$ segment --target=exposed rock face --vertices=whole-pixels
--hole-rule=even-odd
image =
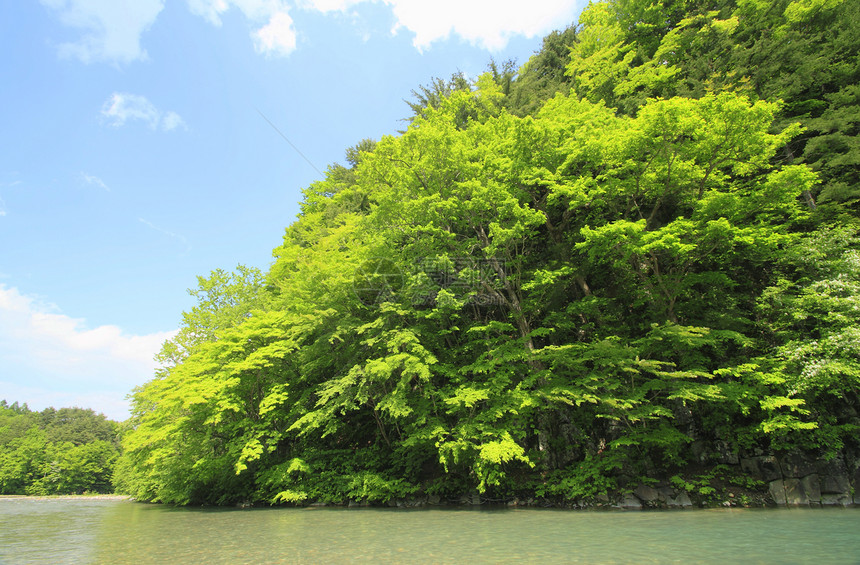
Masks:
[[[675,489],[666,485],[660,485],[657,489],[661,496],[661,500],[668,496],[675,496]]]
[[[840,455],[832,460],[817,460],[805,454],[791,453],[776,457],[763,455],[740,459],[741,469],[752,477],[768,481],[771,498],[779,505],[852,505],[852,482],[844,456]],[[859,485],[859,476],[854,478],[855,485]],[[860,467],[856,473],[860,476]]]
[[[854,491],[855,493],[853,499],[854,504],[860,505],[860,466],[855,468],[853,477]]]
[[[692,507],[693,503],[687,493],[682,490],[677,490],[664,484],[656,488],[645,485],[639,485],[634,491],[632,495],[626,495],[623,500],[614,506],[618,508],[631,509],[636,509],[662,507],[679,508]]]
[[[850,495],[846,494],[822,494],[821,504],[825,506],[850,506],[852,503],[852,499]]]
[[[642,509],[642,503],[636,496],[630,495],[625,495],[621,502],[616,505],[616,507],[624,509],[633,510],[637,510]]]
[[[781,478],[770,482],[769,485],[769,492],[774,501],[779,505],[787,505],[787,500],[785,491],[784,482]]]
[[[827,475],[822,477],[821,476],[820,488],[822,495],[827,494],[837,494],[850,492],[850,483],[847,475]]]
[[[738,457],[737,464],[745,475],[767,483],[770,497],[778,506],[849,506],[860,503],[860,494],[853,494],[851,490],[860,492],[860,458],[847,452],[829,460],[817,459],[813,454],[794,453],[771,455],[759,452],[754,456]],[[674,488],[666,481],[654,486],[638,485],[632,493],[625,496],[615,507],[629,509],[664,507],[675,508],[689,507],[694,505],[686,491]],[[727,499],[721,503],[725,506],[734,506],[741,500],[730,492]],[[725,462],[728,458],[725,454],[721,454],[719,459]]]
[[[801,485],[801,489],[808,500],[808,503],[813,504],[820,504],[821,500],[821,495],[820,480],[818,474],[810,474],[800,480]]]
[[[772,502],[782,506],[845,506],[860,505],[860,483],[860,455],[849,448],[827,461],[810,453],[788,453],[768,454],[759,449],[731,457],[727,446],[717,446],[719,452],[703,450],[702,458],[729,468],[726,475],[718,476],[713,486],[721,490],[716,496],[693,490],[697,503],[693,502],[688,492],[665,477],[653,486],[634,483],[631,475],[624,476],[622,482],[628,489],[636,485],[632,492],[600,494],[593,497],[562,503],[563,507],[574,508],[610,507],[627,510],[638,510],[650,508],[684,508],[702,504],[730,506],[766,505]],[[445,504],[440,495],[429,495],[414,499],[391,499],[388,506],[405,507]],[[558,503],[551,500],[528,498],[508,500],[507,506],[552,506]],[[753,485],[737,488],[744,483],[733,482],[729,477],[745,475],[767,484],[769,497]],[[472,492],[461,495],[457,501],[463,505],[492,504],[492,500],[483,500],[479,494]],[[349,507],[366,505],[363,501],[350,501]]]
[[[786,504],[791,505],[808,505],[810,501],[808,496],[800,480],[795,478],[787,478],[783,480],[786,500]]]
[[[779,463],[784,477],[793,478],[801,478],[816,472],[816,461],[807,458],[801,454],[790,454],[781,457]]]
[[[667,502],[668,506],[673,507],[679,507],[684,508],[693,506],[692,502],[686,492],[680,492],[676,497],[670,498]]]
[[[784,476],[776,457],[768,455],[741,459],[740,460],[741,469],[747,474],[762,481],[771,481],[783,478]]]
[[[659,501],[661,497],[660,492],[652,487],[644,485],[639,485],[635,490],[633,494],[641,501],[645,503],[655,503]]]

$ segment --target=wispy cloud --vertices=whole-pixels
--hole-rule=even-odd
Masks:
[[[7,214],[6,208],[4,200],[0,196],[0,217],[5,217]]]
[[[77,58],[85,63],[101,61],[120,63],[127,63],[148,58],[146,52],[141,45],[141,35],[153,24],[165,5],[165,0],[41,0],[42,4],[54,12],[64,25],[81,30],[83,34],[79,41],[59,44],[60,56]]]
[[[100,188],[110,193],[110,189],[99,177],[82,172],[81,171],[80,176],[81,180],[86,184],[95,186]]]
[[[103,105],[101,113],[113,127],[119,127],[132,120],[139,120],[149,124],[155,130],[160,120],[160,113],[152,103],[146,97],[132,94],[115,92]]]
[[[0,352],[5,363],[0,388],[9,401],[29,402],[32,407],[83,405],[105,413],[110,417],[124,419],[128,416],[125,395],[134,387],[152,379],[157,365],[153,358],[165,340],[172,338],[175,332],[161,332],[145,335],[132,335],[111,324],[88,329],[85,320],[64,316],[57,307],[21,293],[18,289],[0,284]]]
[[[165,235],[182,243],[185,248],[183,253],[187,253],[191,251],[192,247],[186,238],[180,234],[178,234],[158,226],[143,218],[138,218],[138,221],[153,230],[164,235]]]
[[[167,111],[161,120],[161,128],[165,131],[171,131],[178,128],[187,129],[187,127],[180,115],[172,111]]]
[[[170,111],[164,113],[154,106],[145,96],[127,93],[114,92],[102,106],[101,114],[108,124],[114,127],[120,127],[131,121],[141,121],[145,123],[152,129],[160,129],[164,131],[171,131],[178,128],[187,128],[183,119],[176,112]]]

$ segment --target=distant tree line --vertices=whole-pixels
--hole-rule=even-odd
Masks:
[[[9,405],[6,400],[0,400],[0,494],[50,495],[55,494],[113,493],[112,481],[114,466],[119,454],[120,425],[89,409],[73,408],[48,408],[40,412],[30,411],[26,404],[20,405],[16,402]]]

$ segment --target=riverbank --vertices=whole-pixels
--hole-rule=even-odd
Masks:
[[[385,502],[362,500],[328,501],[305,500],[298,506],[347,506],[351,507],[384,506],[411,508],[429,506],[497,506],[572,509],[622,509],[627,510],[703,508],[834,507],[860,507],[860,457],[855,450],[846,449],[829,459],[818,453],[790,452],[777,453],[734,453],[709,450],[699,447],[698,458],[711,464],[702,463],[671,472],[653,472],[650,477],[636,477],[631,474],[619,473],[616,487],[594,496],[574,499],[559,497],[543,497],[534,492],[522,492],[507,496],[487,496],[477,493],[467,493],[453,497],[421,494],[391,499]],[[253,505],[246,502],[239,505],[243,507]]]
[[[126,495],[112,494],[77,494],[73,495],[0,495],[0,500],[18,499],[39,500],[115,500],[119,501],[126,500],[133,500],[130,496]]]

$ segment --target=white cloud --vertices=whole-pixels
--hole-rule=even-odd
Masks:
[[[164,0],[41,0],[42,4],[57,13],[59,19],[64,25],[82,30],[83,35],[79,41],[60,44],[59,49],[60,55],[77,58],[86,63],[97,61],[105,61],[126,63],[147,58],[146,52],[141,46],[141,36],[154,22],[164,7]]]
[[[85,405],[119,420],[128,417],[125,397],[132,388],[152,379],[157,365],[153,358],[164,341],[171,338],[176,332],[160,332],[147,335],[129,335],[116,326],[104,325],[89,330],[84,319],[75,319],[60,313],[57,307],[20,293],[17,289],[0,284],[0,355],[3,359],[0,389],[8,401],[28,402],[35,409],[53,406]]]
[[[390,7],[396,20],[393,32],[404,29],[415,34],[413,45],[420,50],[428,49],[433,42],[446,39],[453,34],[490,51],[503,49],[512,36],[534,37],[545,35],[554,29],[563,28],[573,22],[581,7],[578,2],[567,0],[533,0],[529,2],[489,0],[435,0],[431,2],[423,0],[302,0],[300,7],[326,13],[334,11],[346,12],[350,8],[362,3],[380,1]]]
[[[7,215],[7,213],[4,200],[0,197],[0,217],[3,217]]]
[[[224,0],[187,0],[189,10],[196,15],[203,17],[213,25],[220,27],[222,23],[220,17],[221,14],[229,9],[229,3]]]
[[[343,12],[347,11],[350,7],[368,1],[366,0],[303,0],[299,3],[299,7],[318,11],[325,13],[336,11]]]
[[[106,191],[110,192],[110,189],[99,177],[82,172],[81,171],[80,176],[82,181],[87,184],[95,186],[101,188]]]
[[[255,49],[259,53],[267,55],[285,56],[290,54],[296,48],[296,34],[287,4],[284,0],[188,0],[188,5],[191,12],[204,18],[214,25],[220,26],[222,22],[220,16],[232,7],[239,9],[248,20],[255,26],[259,26],[251,34]]]
[[[178,113],[172,111],[168,111],[164,116],[161,121],[161,126],[164,131],[170,131],[179,128],[188,129],[184,121]]]
[[[282,0],[188,0],[189,8],[195,14],[204,16],[215,25],[221,26],[220,15],[233,7],[238,8],[248,19],[259,21],[267,19],[276,13],[288,11],[287,4]]]
[[[294,0],[299,8],[323,13],[346,12],[360,4],[379,3],[389,6],[396,21],[392,33],[404,30],[414,34],[413,45],[420,50],[425,50],[434,43],[454,35],[488,50],[501,50],[513,36],[537,37],[570,24],[581,8],[577,0],[533,0],[529,3],[493,0],[319,0]],[[147,58],[146,50],[141,46],[141,36],[155,21],[164,8],[165,0],[40,0],[42,4],[55,12],[62,24],[83,31],[80,41],[60,45],[60,54],[78,58],[84,62],[103,61],[125,63]],[[252,25],[251,37],[256,51],[264,55],[286,56],[296,49],[296,32],[287,0],[185,0],[189,10],[216,26],[222,25],[221,15],[233,8],[239,9]],[[172,119],[173,129],[180,124]]]
[[[432,3],[418,0],[383,0],[391,6],[398,25],[416,34],[412,44],[422,51],[435,41],[444,39],[453,33],[474,44],[490,50],[501,50],[512,36],[519,35],[527,37],[542,36],[554,29],[567,26],[572,22],[579,10],[577,3],[569,0],[532,0],[528,2],[521,2],[490,0],[436,0]]]
[[[285,12],[280,12],[272,15],[268,24],[260,28],[253,34],[255,50],[259,53],[285,56],[292,52],[296,47],[296,35],[292,26],[293,22],[290,16]]]
[[[144,96],[126,93],[114,92],[103,105],[101,113],[111,126],[116,127],[124,126],[127,122],[137,120],[147,123],[151,129],[161,129],[165,131],[170,131],[180,127],[187,129],[184,120],[176,112],[170,111],[163,113],[159,110]]]
[[[111,126],[118,127],[123,125],[130,120],[140,120],[146,122],[153,128],[157,127],[160,117],[160,113],[152,103],[143,96],[125,93],[118,93],[114,92],[111,96],[104,104],[101,112],[103,116],[109,120]]]

